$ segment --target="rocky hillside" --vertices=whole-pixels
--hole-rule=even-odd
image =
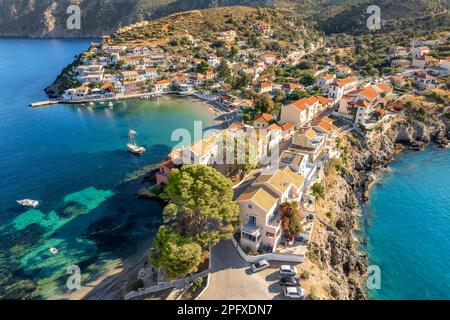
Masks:
[[[48,0],[0,0],[0,37],[94,37],[107,33],[111,33],[121,26],[145,19],[153,19],[184,11],[236,5],[247,6],[265,6],[274,7],[290,15],[317,22],[320,28],[327,32],[347,32],[357,30],[365,23],[365,11],[368,5],[375,4],[381,7],[383,19],[388,19],[418,18],[444,12],[449,7],[449,0],[281,0],[60,0],[56,1]],[[68,30],[65,25],[69,16],[66,12],[67,8],[73,4],[79,5],[81,10],[81,30]]]
[[[414,20],[426,18],[444,14],[448,12],[450,0],[394,0],[341,0],[335,1],[325,0],[319,2],[322,6],[316,10],[314,17],[320,29],[327,33],[367,33],[367,20],[371,14],[367,14],[367,8],[371,5],[376,5],[380,7],[381,17],[383,24],[397,23],[404,20]]]
[[[253,6],[269,6],[273,5],[273,0],[60,0],[56,1],[46,0],[0,0],[0,37],[94,37],[115,31],[118,27],[127,25],[145,19],[152,19],[166,16],[173,13],[190,10],[226,6],[242,5]],[[68,30],[66,21],[70,15],[66,12],[68,7],[73,4],[79,5],[81,12],[81,30]]]

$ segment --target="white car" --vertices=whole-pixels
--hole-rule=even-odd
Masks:
[[[304,289],[299,287],[286,287],[284,290],[284,295],[286,299],[301,299],[301,300],[305,299],[306,295],[306,293]]]
[[[288,265],[282,265],[279,271],[280,275],[285,276],[296,276],[298,272],[296,268],[292,266]]]
[[[266,269],[270,268],[270,265],[268,261],[266,260],[262,260],[252,265],[251,268],[254,273],[259,272]]]

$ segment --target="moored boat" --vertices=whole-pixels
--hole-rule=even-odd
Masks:
[[[130,129],[129,132],[129,141],[127,145],[127,150],[131,153],[136,155],[140,155],[146,152],[146,149],[143,147],[137,145],[136,142],[135,137],[137,136],[137,132],[134,130]]]
[[[27,199],[23,199],[25,200],[18,200],[17,203],[22,206],[25,207],[37,208],[39,205],[39,201],[35,200]]]

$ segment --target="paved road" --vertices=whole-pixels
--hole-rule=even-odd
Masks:
[[[248,264],[239,256],[231,241],[223,241],[213,248],[211,258],[213,271],[211,274],[209,287],[199,300],[270,300],[282,298],[281,289],[277,284],[278,276],[277,270],[273,269],[269,269],[257,274],[252,274]]]

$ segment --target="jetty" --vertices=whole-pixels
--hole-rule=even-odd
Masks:
[[[30,104],[31,107],[36,108],[46,106],[53,105],[61,103],[61,101],[55,100],[48,100],[46,101],[41,101],[33,103]]]
[[[30,104],[31,107],[35,108],[52,105],[61,104],[85,104],[93,102],[93,103],[108,102],[113,102],[122,100],[133,99],[148,99],[156,97],[160,97],[164,94],[175,94],[178,92],[171,91],[169,92],[159,93],[153,92],[139,93],[123,95],[117,95],[110,97],[96,97],[80,99],[74,99],[68,100],[60,98],[60,99],[51,100],[35,102]]]

